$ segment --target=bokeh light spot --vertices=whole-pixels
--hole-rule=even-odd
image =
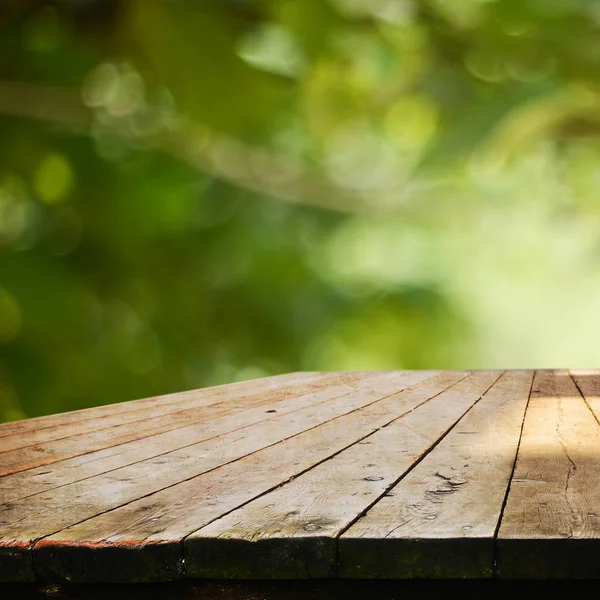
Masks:
[[[62,154],[54,153],[47,156],[38,167],[34,175],[34,186],[36,191],[42,200],[49,204],[58,204],[65,200],[73,185],[73,173],[70,164]]]
[[[119,75],[118,69],[114,64],[108,63],[102,63],[94,68],[88,75],[84,81],[82,88],[82,100],[87,106],[94,107],[99,107],[104,105],[115,91],[118,85]]]
[[[299,75],[303,69],[306,61],[301,49],[291,33],[283,27],[273,24],[266,24],[256,29],[241,39],[238,54],[242,59],[256,68],[282,75],[293,76]]]
[[[423,148],[433,135],[436,129],[438,117],[436,104],[423,95],[407,95],[402,97],[391,106],[385,118],[385,131],[391,141],[400,148],[408,148],[413,151]]]
[[[29,223],[32,212],[23,183],[12,176],[0,184],[0,244],[5,245],[15,242],[25,231]]]

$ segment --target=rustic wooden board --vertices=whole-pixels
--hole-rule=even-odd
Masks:
[[[288,483],[217,520],[186,538],[186,558],[188,575],[210,579],[217,577],[252,579],[333,577],[337,574],[337,537],[387,491],[480,398],[500,376],[498,372],[479,372],[445,390],[447,382],[433,380],[410,391],[415,397],[432,399]]]
[[[372,388],[349,395],[344,408],[322,407],[312,419],[307,414],[287,432],[282,431],[283,424],[276,428],[265,428],[262,437],[272,434],[281,442],[252,453],[247,452],[244,458],[150,495],[67,529],[38,543],[35,548],[35,564],[40,573],[48,577],[67,576],[72,580],[103,581],[110,577],[133,582],[137,581],[180,577],[184,567],[181,541],[183,537],[215,519],[296,476],[366,436],[424,400],[413,396],[405,398],[396,392],[408,386],[430,378],[430,374],[406,373],[401,376],[389,376]],[[467,374],[444,374],[448,385]],[[84,559],[88,556],[95,556],[95,563]],[[250,440],[243,441],[246,448]],[[222,452],[232,452],[224,447]]]
[[[27,470],[21,470],[33,458],[23,450],[14,464],[20,471],[0,478],[0,504],[10,502],[103,473],[208,440],[214,437],[336,398],[365,385],[369,385],[369,377],[344,374],[343,378],[334,378],[316,383],[292,385],[276,393],[267,392],[198,409],[193,419],[186,414],[183,426],[175,427],[171,416],[166,416],[145,430],[141,439],[137,439],[137,431],[130,428],[123,434],[121,427],[113,427],[112,433],[88,434],[81,441],[78,436],[44,445],[45,454],[49,454],[56,459],[54,463]],[[59,456],[68,456],[79,447],[80,455],[58,461]],[[134,437],[134,441],[126,442],[130,435]],[[76,443],[74,447],[69,444],[75,439]],[[95,450],[99,446],[104,449]]]
[[[527,578],[577,578],[600,577],[600,562],[598,558],[600,526],[600,427],[566,371],[537,372],[525,422],[515,471],[498,535],[498,572],[502,577]],[[579,385],[588,392],[592,390],[576,375]]]
[[[86,455],[81,460],[81,464],[96,460],[96,452],[109,449],[99,457],[126,453],[133,447],[136,451],[145,446],[151,451],[148,457],[206,439],[205,433],[217,431],[222,433],[310,405],[343,394],[368,381],[368,377],[357,377],[350,374],[343,379],[332,378],[322,381],[293,385],[276,392],[266,392],[212,405],[166,415],[143,421],[114,427],[50,442],[41,446],[28,447],[0,454],[0,474],[9,475],[40,466],[37,472],[53,477],[56,470],[61,474],[72,465],[66,459]],[[2,490],[11,485],[9,479],[3,484],[0,479],[0,498],[2,498]],[[31,484],[37,478],[26,472],[24,476]],[[127,444],[138,440],[138,444]],[[50,465],[59,462],[56,467]]]
[[[329,375],[323,372],[297,372],[258,379],[254,380],[244,381],[207,388],[112,404],[108,404],[96,407],[8,422],[0,424],[0,438],[11,435],[41,430],[46,428],[80,423],[85,420],[150,408],[165,403],[173,403],[193,397],[197,398],[207,391],[212,395],[232,397],[239,397],[245,393],[269,389],[277,389],[282,386]]]
[[[272,383],[260,390],[238,398],[227,395],[225,389],[214,392],[199,390],[197,394],[189,394],[184,398],[172,399],[151,407],[90,419],[84,419],[78,423],[68,423],[63,426],[47,427],[39,430],[14,434],[0,438],[0,475],[5,475],[54,462],[110,446],[171,430],[189,423],[205,420],[216,407],[223,408],[227,410],[237,405],[231,401],[238,400],[237,408],[241,410],[250,403],[263,404],[267,395],[272,402],[299,388],[299,393],[316,390],[332,383],[335,376],[319,376],[303,384],[291,384],[274,389]],[[350,381],[356,379],[351,375],[347,375]]]
[[[600,506],[600,370],[546,371],[407,371],[335,373],[300,373],[0,425],[0,581],[136,582],[196,578],[251,580],[297,578],[337,579],[442,578],[600,578],[598,520]]]
[[[529,372],[511,372],[504,375],[427,456],[383,498],[345,533],[339,540],[340,576],[353,578],[422,577],[432,578],[465,577],[478,578],[493,576],[494,537],[513,468],[533,375]]]
[[[259,450],[294,436],[353,411],[411,384],[431,377],[431,372],[391,372],[377,377],[377,383],[354,391],[322,405],[303,409],[222,436],[97,476],[30,497],[26,503],[6,504],[0,512],[0,545],[11,544],[10,561],[0,553],[0,579],[13,578],[13,569],[22,568],[23,578],[33,577],[30,549],[34,541],[59,531],[64,528],[107,511],[107,516],[118,514],[114,509],[129,503],[165,488],[165,494],[170,497],[170,503],[176,502],[180,497],[175,489],[182,482],[212,470],[248,455],[256,456]],[[153,556],[154,546],[160,551],[162,546],[154,544],[145,554]],[[323,442],[323,452],[328,445]],[[189,509],[195,507],[193,501]]]

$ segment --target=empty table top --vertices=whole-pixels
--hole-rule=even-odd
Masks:
[[[578,578],[599,576],[600,454],[600,371],[486,371],[302,372],[8,423],[0,424],[0,581],[137,582],[186,579],[437,578]]]

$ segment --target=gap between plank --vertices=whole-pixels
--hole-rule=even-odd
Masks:
[[[505,509],[507,504],[513,478],[516,467],[523,431],[528,408],[530,403],[533,387],[538,371],[534,369],[526,406],[524,412],[518,441],[512,468],[507,488],[496,527],[494,532],[492,577],[495,579],[499,577],[498,568],[498,546],[497,539]]]
[[[589,404],[583,392],[577,383],[576,379],[575,379],[569,371],[568,374],[581,396],[586,406],[592,414],[594,419],[600,427],[600,421],[596,414]]]

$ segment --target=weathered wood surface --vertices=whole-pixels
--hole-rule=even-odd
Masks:
[[[167,403],[171,405],[189,398],[199,398],[209,396],[213,398],[234,396],[238,397],[245,392],[257,392],[269,389],[277,389],[282,386],[305,380],[312,380],[326,373],[310,372],[282,375],[218,386],[200,390],[196,390],[114,404],[108,404],[92,408],[4,423],[0,424],[0,437],[45,429],[49,427],[62,426],[70,424],[79,424],[87,420],[144,409]]]
[[[24,502],[6,503],[0,511],[0,552],[4,547],[11,564],[0,559],[0,568],[5,564],[9,570],[17,569],[24,577],[32,578],[32,550],[34,543],[72,525],[102,514],[106,519],[115,517],[114,509],[125,505],[132,506],[135,514],[137,506],[134,501],[147,502],[149,495],[166,488],[168,508],[181,499],[181,490],[171,491],[172,486],[179,484],[185,488],[190,486],[200,474],[212,472],[211,477],[218,479],[220,474],[218,467],[232,462],[242,483],[249,478],[244,465],[236,460],[249,455],[255,459],[259,450],[286,440],[293,442],[299,434],[310,435],[313,428],[363,407],[431,375],[425,372],[393,372],[375,376],[376,383],[366,376],[364,384],[341,396],[337,392],[329,402],[322,398],[320,403],[283,415],[266,412],[277,408],[262,407],[266,414],[274,414],[273,419],[256,423],[238,430],[233,426],[233,431],[195,444],[67,485],[29,497]],[[155,553],[164,550],[162,545],[147,543],[143,555],[154,563]],[[265,477],[273,477],[275,485],[281,482],[278,470],[264,472]],[[122,529],[125,524],[116,513],[116,526]],[[177,566],[167,560],[162,566],[171,570]],[[327,452],[330,446],[324,440],[320,451]],[[48,540],[42,540],[37,546],[49,548]],[[218,498],[206,504],[214,508],[218,503]],[[129,549],[126,544],[113,544],[117,548]],[[195,501],[191,497],[189,509],[197,507]],[[112,554],[111,544],[102,544],[109,547],[104,554]],[[346,444],[356,441],[346,434]],[[144,506],[137,515],[149,513]],[[296,459],[291,451],[285,460]],[[310,441],[304,451],[314,449]],[[173,544],[170,539],[166,545],[170,551]],[[164,516],[164,521],[171,515],[169,511]],[[8,577],[0,570],[0,577]]]
[[[82,419],[78,422],[73,422],[10,434],[0,439],[0,475],[5,475],[54,462],[75,456],[175,429],[196,422],[201,422],[208,417],[213,418],[255,405],[262,405],[287,396],[291,393],[311,392],[333,382],[330,376],[309,378],[297,386],[288,387],[285,382],[260,384],[248,394],[238,398],[243,402],[237,404],[233,402],[244,388],[238,385],[229,397],[223,389],[208,390],[198,394],[185,394],[163,397],[163,402],[157,404],[153,399],[146,405],[143,400],[134,410]],[[348,375],[347,382],[353,381],[353,375]]]
[[[532,373],[514,372],[505,374],[498,382],[456,425],[445,438],[362,519],[356,522],[340,539],[340,561],[343,575],[349,577],[475,577],[490,577],[493,573],[494,552],[493,541],[515,460],[526,406],[532,382]]]
[[[84,578],[102,579],[106,570],[111,570],[114,561],[128,563],[128,579],[146,578],[148,573],[157,573],[159,578],[178,576],[184,564],[173,560],[175,556],[182,559],[179,541],[192,531],[259,495],[272,489],[357,441],[357,432],[363,436],[390,421],[390,406],[385,397],[425,378],[424,373],[409,373],[384,377],[376,386],[357,391],[323,406],[281,419],[277,426],[260,427],[221,444],[208,454],[203,453],[190,464],[196,477],[181,477],[186,473],[187,461],[181,461],[173,478],[184,479],[181,483],[129,503],[81,524],[69,527],[39,542],[35,548],[37,569],[49,577],[67,564],[74,578],[81,567],[80,557],[92,541],[98,571],[92,573],[92,565],[86,562]],[[38,530],[42,520],[33,516],[31,532]],[[22,523],[17,523],[17,528],[22,531]],[[147,550],[143,553],[139,552],[142,546]],[[132,490],[140,486],[132,483]]]
[[[0,425],[0,581],[136,582],[181,580],[187,578],[233,579],[380,578],[559,578],[600,576],[598,517],[600,513],[600,371],[408,371],[292,374]]]
[[[399,395],[394,401],[420,402],[413,410],[399,415],[397,419],[290,482],[203,528],[185,539],[193,575],[203,577],[263,578],[278,577],[296,578],[333,576],[336,572],[336,538],[345,528],[388,490],[390,486],[478,400],[498,377],[497,373],[482,372],[456,383],[456,374],[446,374]]]
[[[598,378],[574,375],[578,389],[567,371],[537,373],[522,436],[516,467],[498,538],[499,549],[498,570],[507,577],[533,576],[543,578],[600,577],[599,543],[600,531],[600,429],[596,417],[578,390],[591,395],[598,389]]]
[[[202,441],[324,401],[330,400],[351,391],[358,380],[355,375],[347,374],[343,378],[337,377],[317,380],[310,383],[302,383],[272,392],[266,389],[240,399],[233,395],[226,401],[189,411],[182,417],[177,413],[178,428],[172,415],[167,414],[161,419],[150,418],[142,425],[137,421],[133,427],[116,425],[112,430],[73,436],[46,444],[37,451],[42,457],[36,459],[35,447],[0,453],[0,473],[7,476],[0,479],[0,502],[7,502],[105,472]],[[56,467],[50,470],[44,466],[57,461]],[[268,411],[261,407],[266,404],[271,405]],[[42,467],[34,469],[40,462]]]

